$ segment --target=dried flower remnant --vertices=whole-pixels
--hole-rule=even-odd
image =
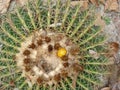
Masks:
[[[35,49],[36,46],[33,42],[30,46],[29,44],[29,48]]]
[[[29,50],[25,50],[23,53],[23,55],[27,56],[31,53],[30,52]]]
[[[38,77],[37,80],[37,81],[40,85],[43,81],[42,77]]]
[[[55,43],[54,48],[55,49],[57,50],[61,47],[59,43]]]
[[[54,80],[58,82],[59,82],[61,78],[60,74],[58,74],[54,76]]]
[[[107,56],[109,57],[113,57],[118,53],[119,49],[119,44],[116,42],[111,42],[108,44],[109,48],[107,51]]]
[[[43,42],[40,38],[37,42],[37,43],[39,46],[42,45]]]
[[[51,40],[50,37],[45,37],[45,40],[48,44]]]
[[[110,47],[116,54],[118,52],[119,48],[119,44],[116,42],[112,42],[110,43]]]
[[[26,64],[30,63],[30,59],[29,58],[25,58],[24,61],[25,65]]]
[[[48,45],[48,50],[50,53],[53,49],[53,46],[52,45]]]
[[[61,75],[64,79],[65,78],[67,77],[69,72],[65,71],[67,70],[63,70],[61,71]]]
[[[67,61],[68,59],[68,55],[64,55],[63,57],[60,58],[64,61]]]
[[[70,63],[66,62],[64,63],[63,64],[63,65],[65,68],[69,66],[69,64]]]

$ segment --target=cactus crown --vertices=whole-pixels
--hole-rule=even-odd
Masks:
[[[64,3],[61,2],[61,0],[57,0],[55,3],[49,0],[45,3],[41,0],[37,0],[34,2],[28,2],[25,6],[21,7],[17,7],[16,11],[11,12],[6,15],[2,16],[3,21],[0,27],[0,42],[2,46],[0,52],[0,79],[2,83],[0,83],[0,89],[10,90],[16,87],[22,90],[32,89],[33,90],[45,90],[49,89],[54,90],[64,90],[62,89],[71,90],[92,90],[96,87],[101,85],[99,78],[102,75],[108,74],[105,67],[109,64],[106,58],[103,53],[105,49],[102,44],[106,38],[100,34],[101,30],[101,26],[96,26],[95,23],[96,17],[94,13],[93,14],[94,9],[92,8],[85,10],[81,10],[81,6],[79,5],[72,7],[69,0]],[[90,50],[97,52],[97,55],[94,57],[89,54]]]

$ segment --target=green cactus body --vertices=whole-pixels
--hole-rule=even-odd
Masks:
[[[37,0],[34,2],[28,2],[25,6],[21,7],[17,7],[14,11],[7,14],[2,17],[3,22],[0,27],[0,43],[2,46],[0,52],[0,90],[12,90],[17,87],[20,90],[95,90],[94,87],[99,87],[101,84],[99,77],[103,75],[109,74],[106,69],[109,64],[108,61],[104,55],[105,48],[103,44],[105,40],[105,37],[101,35],[101,27],[95,25],[96,16],[95,16],[93,7],[89,9],[82,11],[80,5],[75,5],[77,6],[72,7],[69,0],[64,3],[59,0],[53,3],[51,0],[49,0],[45,3],[42,2],[42,0]],[[95,57],[90,54],[90,51],[94,51],[98,53]]]

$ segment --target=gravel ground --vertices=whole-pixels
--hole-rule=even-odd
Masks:
[[[105,26],[104,32],[108,37],[108,38],[107,42],[111,43],[109,42],[115,42],[119,44],[120,46],[120,0],[119,2],[119,12],[106,12],[105,11],[104,16],[109,17],[111,21],[110,20],[110,24]],[[118,51],[114,56],[113,61],[114,59],[114,64],[112,65],[111,70],[112,75],[107,78],[107,82],[108,81],[106,85],[107,87],[111,87],[113,89],[106,88],[108,89],[104,88],[103,90],[120,90],[120,48],[118,48],[119,50]]]

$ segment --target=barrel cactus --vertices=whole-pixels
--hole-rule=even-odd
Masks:
[[[101,33],[101,27],[95,25],[96,15],[95,15],[93,7],[82,11],[81,5],[77,5],[73,7],[70,3],[70,0],[66,0],[66,2],[62,4],[61,0],[54,1],[48,0],[46,3],[41,0],[36,0],[35,2],[29,1],[25,6],[21,7],[17,7],[17,9],[2,16],[2,22],[0,26],[0,42],[1,46],[0,53],[0,90],[12,90],[17,87],[20,90],[94,90],[101,85],[100,76],[108,74],[106,68],[109,64],[107,59],[104,54],[106,47],[102,44],[104,44],[105,38]]]

